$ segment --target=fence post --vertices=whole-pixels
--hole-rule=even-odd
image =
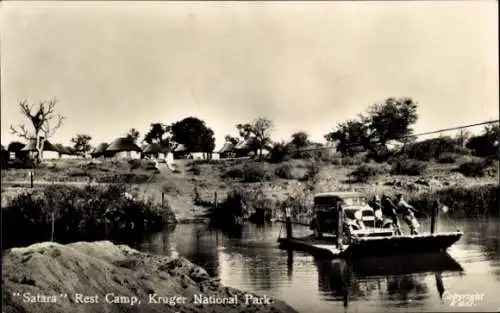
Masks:
[[[164,192],[162,192],[161,197],[161,206],[163,210],[164,207]]]
[[[339,250],[342,250],[343,246],[342,244],[343,240],[343,210],[341,206],[339,204],[338,207],[338,211],[337,209],[338,214],[337,221],[337,238],[336,236],[337,242],[337,246]]]
[[[214,195],[214,207],[217,208],[218,204],[217,193],[215,190]]]
[[[291,208],[288,207],[285,209],[286,215],[286,235],[287,239],[292,239],[293,236],[292,231],[291,211]]]
[[[53,211],[51,214],[51,241],[54,241],[55,223],[55,215]]]
[[[435,201],[431,211],[431,234],[434,234],[436,229],[436,224],[437,216],[439,208],[439,205],[440,203],[438,199],[437,201]]]
[[[32,170],[29,172],[30,180],[30,188],[33,188],[33,184],[34,176],[33,178],[34,174]]]

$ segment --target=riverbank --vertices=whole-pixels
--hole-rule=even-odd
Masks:
[[[466,205],[465,209],[477,200],[473,197],[489,194],[490,186],[499,185],[498,160],[485,166],[483,175],[458,171],[465,164],[484,162],[484,159],[468,155],[451,155],[441,159],[422,162],[408,160],[394,164],[390,162],[379,163],[367,162],[364,157],[342,158],[337,155],[328,155],[320,158],[292,159],[277,163],[257,162],[250,159],[217,160],[209,161],[176,160],[176,170],[172,171],[165,164],[159,163],[157,169],[151,167],[151,161],[141,160],[54,160],[35,170],[35,186],[48,182],[52,184],[71,185],[105,184],[110,182],[110,177],[116,178],[115,182],[125,181],[136,189],[140,197],[157,204],[168,202],[178,222],[203,221],[215,203],[219,205],[225,201],[228,195],[237,191],[242,191],[247,209],[251,212],[264,207],[269,209],[270,215],[274,216],[280,212],[283,206],[291,206],[299,210],[306,210],[312,202],[313,194],[319,192],[356,190],[370,196],[385,193],[391,195],[402,193],[422,204],[421,198],[438,195],[451,199],[448,195],[464,196],[464,201],[454,201],[453,205],[462,203]],[[6,197],[27,190],[30,182],[25,180],[30,169],[2,169],[2,207]],[[482,201],[495,205],[498,201]],[[351,173],[358,172],[357,176]]]
[[[222,286],[217,278],[210,277],[205,270],[183,258],[171,258],[141,252],[122,245],[115,245],[108,241],[98,242],[78,242],[65,245],[49,242],[38,243],[24,248],[15,248],[5,251],[2,256],[3,312],[10,313],[21,312],[25,313],[108,312],[139,312],[143,313],[166,312],[264,312],[281,312],[292,313],[296,312],[290,306],[276,299],[271,299],[271,304],[264,303],[268,297],[248,293],[232,288]],[[237,304],[210,304],[194,303],[195,299],[206,299],[218,302],[238,298]],[[184,303],[173,305],[162,303],[162,296]],[[255,299],[263,299],[260,303]]]

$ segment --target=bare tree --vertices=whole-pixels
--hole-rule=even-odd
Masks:
[[[40,163],[45,141],[52,137],[62,124],[65,117],[55,113],[55,108],[57,100],[41,101],[37,104],[39,105],[28,104],[26,100],[19,103],[22,114],[29,119],[33,127],[31,132],[26,125],[21,124],[16,127],[12,125],[10,127],[11,133],[16,135],[29,141],[35,141],[36,149],[37,150],[36,159],[37,163]]]

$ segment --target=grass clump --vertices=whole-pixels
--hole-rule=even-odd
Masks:
[[[292,172],[293,168],[290,164],[286,163],[279,165],[275,170],[275,175],[280,178],[287,179],[293,179],[293,175]]]
[[[454,153],[445,153],[441,155],[435,160],[439,163],[446,164],[451,164],[456,163],[460,156]]]
[[[382,167],[369,164],[364,164],[359,166],[352,172],[348,175],[354,178],[352,179],[356,182],[362,183],[366,183],[376,178],[380,175],[384,173],[384,169]]]
[[[318,178],[320,172],[320,168],[318,164],[315,162],[310,162],[306,167],[306,172],[302,178],[300,180],[304,182],[315,182]]]
[[[251,163],[246,163],[243,167],[243,182],[252,183],[257,182],[261,182],[270,180],[270,176],[268,172],[266,170],[264,164],[260,163],[253,162]]]
[[[112,174],[104,175],[96,177],[96,181],[99,183],[110,183],[139,184],[146,183],[151,181],[152,176],[147,174],[141,173],[116,173]]]
[[[249,161],[241,165],[235,165],[226,171],[221,177],[226,178],[238,179],[246,183],[250,183],[261,182],[267,181],[271,179],[271,175],[266,169],[265,165],[262,163]]]

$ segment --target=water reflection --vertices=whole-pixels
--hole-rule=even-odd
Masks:
[[[396,312],[409,309],[415,311],[453,311],[442,295],[447,292],[463,294],[477,292],[484,293],[486,301],[473,310],[496,310],[500,305],[500,298],[495,294],[500,286],[499,239],[499,223],[481,223],[458,221],[463,224],[464,237],[450,249],[450,254],[430,254],[408,257],[362,258],[347,262],[315,259],[307,253],[279,250],[276,241],[281,225],[244,225],[236,229],[216,231],[204,225],[178,225],[174,230],[170,229],[144,239],[136,248],[154,253],[183,256],[205,268],[210,274],[219,276],[223,284],[252,292],[261,293],[284,300],[300,312],[314,311],[320,313],[344,309],[348,311],[391,311]],[[449,230],[442,224],[439,231]],[[298,228],[293,231],[298,234],[303,230]],[[452,225],[450,229],[455,230],[457,225]]]
[[[344,306],[348,306],[349,300],[368,300],[375,296],[385,298],[390,302],[407,302],[415,300],[423,300],[431,295],[428,284],[426,279],[430,272],[434,272],[437,294],[441,299],[445,290],[442,277],[444,271],[454,272],[463,270],[459,264],[448,254],[436,254],[420,256],[414,256],[403,261],[403,257],[368,258],[355,260],[344,260],[340,259],[328,260],[315,259],[315,263],[318,271],[318,288],[327,301],[342,301]]]

